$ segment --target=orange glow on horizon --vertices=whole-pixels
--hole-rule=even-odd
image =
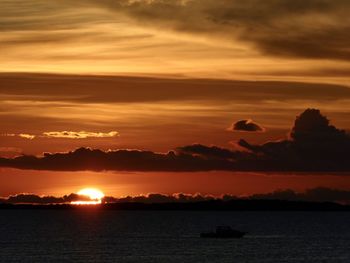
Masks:
[[[102,203],[102,201],[100,200],[96,201],[73,201],[69,204],[76,205],[97,205]]]
[[[94,188],[84,188],[77,193],[78,195],[87,197],[92,200],[84,200],[72,201],[71,204],[76,205],[94,205],[101,204],[102,202],[102,198],[105,196],[103,192],[98,189]]]

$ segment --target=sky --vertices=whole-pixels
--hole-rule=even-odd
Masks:
[[[211,194],[255,194],[290,188],[299,192],[316,186],[350,190],[349,168],[350,139],[348,132],[350,128],[350,36],[349,0],[268,0],[264,1],[208,0],[60,0],[0,0],[0,179],[0,196],[28,193],[51,195],[61,195],[75,192],[84,187],[97,187],[108,194],[117,196],[146,194],[152,192],[170,194],[181,192]]]

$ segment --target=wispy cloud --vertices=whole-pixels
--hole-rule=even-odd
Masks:
[[[37,136],[30,134],[19,134],[18,136],[22,138],[28,139],[31,140],[35,138]]]
[[[71,131],[53,131],[51,132],[44,132],[43,135],[44,137],[53,138],[60,138],[77,139],[96,138],[109,138],[119,136],[119,134],[117,131],[113,131],[105,133],[101,132],[95,132],[81,131],[77,132]]]
[[[1,134],[0,136],[7,137],[18,137],[31,140],[35,138],[37,136],[30,134],[22,133],[18,134],[8,133],[4,133],[6,134]]]
[[[100,132],[78,131],[79,132],[72,131],[53,131],[49,132],[43,132],[42,134],[36,135],[23,133],[17,134],[10,133],[6,134],[1,134],[0,136],[7,137],[18,137],[27,139],[32,140],[36,138],[58,138],[73,139],[77,139],[98,138],[110,138],[119,136],[119,133],[116,131],[104,132]]]
[[[346,15],[350,9],[350,2],[346,0],[320,0],[298,1],[294,0],[278,1],[270,0],[262,2],[258,0],[241,1],[237,0],[228,1],[224,0],[192,0],[188,1],[176,0],[172,1],[154,0],[150,1],[146,0],[136,1],[123,0],[113,1],[104,0],[100,1],[92,0],[95,5],[103,6],[117,13],[124,13],[136,20],[150,26],[194,34],[207,34],[218,38],[245,41],[253,43],[261,51],[270,55],[310,58],[326,58],[344,60],[349,60],[350,56],[349,44],[350,40],[348,32],[350,28],[350,21]]]
[[[76,0],[73,6],[70,1],[50,1],[0,0],[0,29],[2,33],[0,40],[0,48],[4,50],[0,70],[9,71],[64,72],[87,73],[107,73],[140,74],[144,73],[161,74],[184,74],[193,76],[238,77],[247,79],[254,75],[263,78],[284,78],[276,71],[282,71],[288,76],[317,79],[314,75],[321,71],[326,71],[321,77],[334,82],[333,75],[345,83],[350,65],[349,37],[350,21],[347,17],[350,7],[349,1],[343,0],[278,1],[270,0],[266,1],[250,0],[245,1],[209,0],[172,1],[152,0],[131,1],[127,0]],[[324,60],[322,64],[314,61],[320,59]]]

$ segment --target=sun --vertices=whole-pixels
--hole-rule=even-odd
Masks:
[[[87,197],[87,198],[91,200],[72,201],[71,204],[80,205],[90,205],[101,204],[102,202],[102,198],[105,196],[103,192],[98,189],[94,188],[84,188],[77,193],[78,195]]]
[[[104,193],[98,189],[92,188],[87,188],[80,190],[78,193],[78,195],[88,196],[90,199],[95,200],[99,200],[103,198],[104,197]]]

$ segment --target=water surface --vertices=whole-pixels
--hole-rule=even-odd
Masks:
[[[159,212],[149,211],[111,211],[89,210],[0,210],[0,262],[257,262],[328,262],[350,262],[350,213],[342,212],[219,212],[163,211]],[[240,230],[249,231],[248,235],[242,239],[221,240],[217,239],[199,239],[200,232],[211,230],[222,224],[230,225]]]

